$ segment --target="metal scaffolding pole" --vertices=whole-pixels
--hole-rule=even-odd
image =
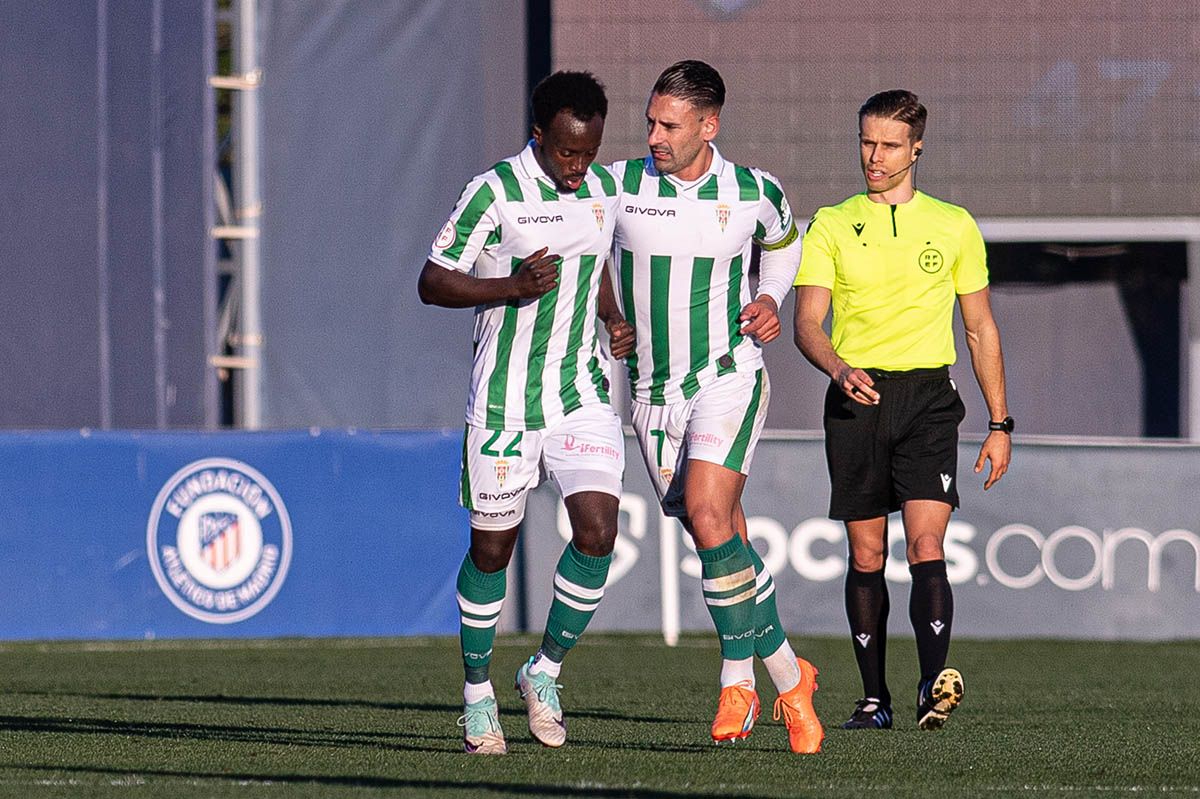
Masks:
[[[259,429],[262,425],[262,349],[260,267],[261,173],[260,92],[262,77],[258,51],[258,0],[234,0],[235,14],[228,16],[234,31],[235,75],[209,77],[211,87],[236,92],[232,110],[233,158],[231,174],[232,192],[215,191],[218,201],[229,193],[233,196],[232,208],[219,208],[220,223],[212,229],[213,238],[228,240],[234,263],[231,287],[227,292],[221,315],[220,338],[234,350],[234,355],[212,354],[209,362],[234,375],[234,424],[245,429]]]
[[[1200,238],[1194,238],[1187,241],[1187,276],[1184,293],[1185,305],[1185,338],[1183,343],[1185,372],[1182,383],[1186,386],[1185,403],[1186,416],[1184,422],[1187,439],[1200,444]]]

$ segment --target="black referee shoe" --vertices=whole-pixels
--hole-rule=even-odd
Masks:
[[[918,688],[917,715],[919,729],[925,730],[936,730],[942,727],[953,710],[961,703],[964,693],[964,682],[961,673],[953,668],[944,668],[932,680],[922,680]]]
[[[842,729],[890,729],[892,725],[892,711],[890,706],[883,704],[879,699],[872,697],[867,697],[857,701],[855,709],[851,717],[842,725]]]

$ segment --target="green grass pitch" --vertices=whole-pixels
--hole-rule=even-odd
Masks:
[[[770,719],[774,693],[761,667],[758,681],[765,710],[752,736],[740,745],[716,747],[708,739],[719,662],[713,636],[688,637],[671,649],[655,636],[593,634],[568,657],[561,679],[570,739],[561,750],[544,749],[530,738],[511,674],[536,645],[534,636],[501,636],[492,662],[510,752],[504,757],[467,756],[460,749],[461,675],[456,638],[102,643],[8,643],[0,647],[0,796],[203,797],[445,797],[456,796],[675,797],[710,796],[731,799],[796,796],[854,797],[1200,795],[1200,643],[1003,642],[955,640],[951,662],[964,672],[967,698],[942,731],[924,733],[914,728],[915,657],[911,638],[890,641],[890,683],[896,699],[896,730],[847,732],[837,729],[861,691],[848,640],[794,638],[793,645],[821,668],[816,706],[828,730],[823,753],[815,756],[792,756],[781,724]]]

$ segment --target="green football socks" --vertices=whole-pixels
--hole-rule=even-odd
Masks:
[[[612,559],[611,553],[604,556],[590,556],[580,552],[571,541],[565,548],[558,562],[554,577],[554,594],[540,651],[550,660],[560,664],[567,652],[573,647],[585,630],[601,600]]]
[[[482,683],[488,681],[488,673],[497,623],[506,593],[506,569],[491,573],[484,573],[475,566],[468,552],[461,565],[457,580],[457,598],[460,611],[460,640],[467,683]]]
[[[774,653],[787,640],[777,611],[774,580],[759,555],[752,546],[747,545],[746,548],[753,564],[756,575],[757,593],[754,615],[755,636],[755,655],[764,659]]]
[[[718,633],[722,657],[727,660],[743,660],[753,657],[755,650],[755,623],[756,575],[751,556],[738,535],[734,534],[730,540],[714,548],[696,550],[702,565],[702,583],[704,600]]]

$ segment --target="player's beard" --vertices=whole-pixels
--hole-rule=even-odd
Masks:
[[[700,157],[707,143],[702,141],[682,152],[672,148],[667,148],[668,155],[661,163],[657,158],[654,165],[660,174],[673,175],[688,168]],[[655,154],[652,149],[651,156]]]
[[[654,161],[655,168],[661,174],[669,174],[673,171],[673,167],[675,163],[673,156],[669,150],[664,153],[656,154],[655,151],[651,151],[651,156]]]

